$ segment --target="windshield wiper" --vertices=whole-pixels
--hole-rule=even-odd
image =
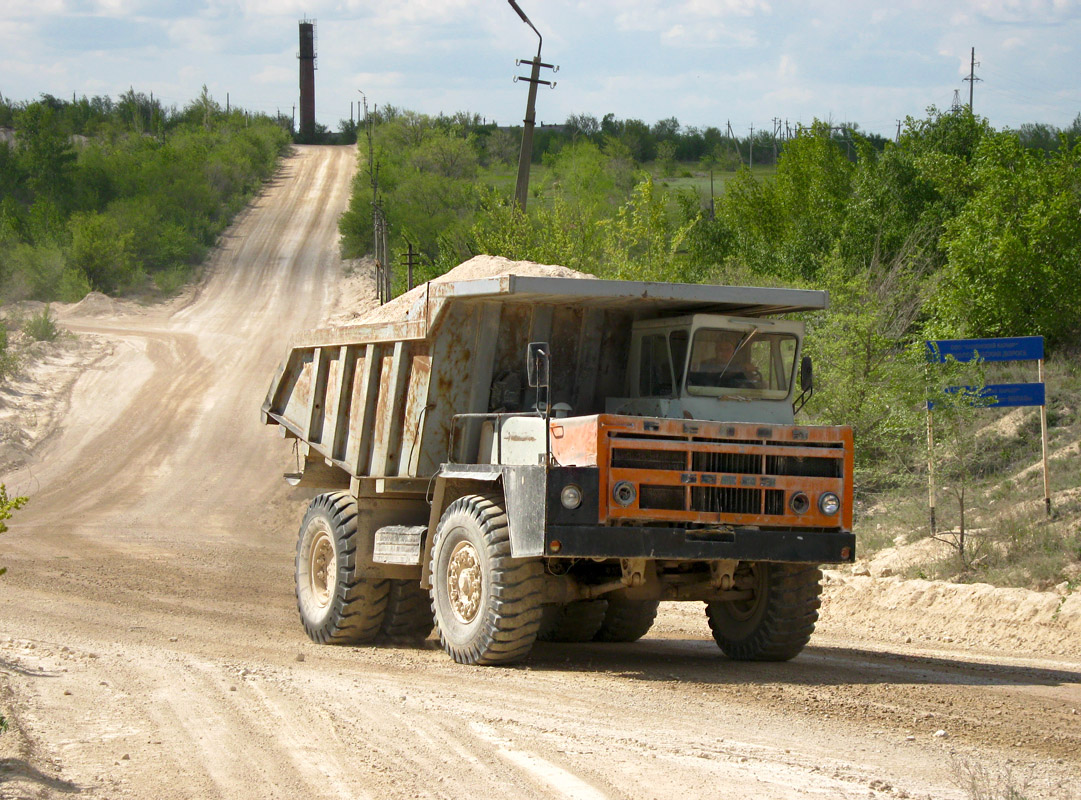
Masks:
[[[759,328],[755,327],[745,333],[738,342],[732,354],[718,375],[718,385],[726,373],[729,367],[741,349],[755,337],[759,331]]]

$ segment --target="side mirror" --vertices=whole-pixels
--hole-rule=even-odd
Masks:
[[[800,365],[800,374],[801,394],[793,401],[793,413],[797,414],[802,408],[813,393],[813,372],[811,358],[808,356],[803,356]]]
[[[527,383],[531,388],[548,388],[550,376],[550,356],[548,342],[534,342],[527,345],[526,363]]]

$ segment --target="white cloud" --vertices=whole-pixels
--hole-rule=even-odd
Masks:
[[[45,15],[55,15],[63,13],[65,9],[64,0],[5,0],[3,11],[4,16],[9,19],[16,18],[35,18]]]
[[[1042,24],[1081,14],[1081,5],[1075,0],[968,0],[970,6],[974,12],[995,22],[1030,24]]]
[[[786,54],[781,56],[777,71],[777,78],[780,80],[792,80],[798,75],[798,69],[795,60],[792,56]]]
[[[294,80],[297,76],[297,71],[281,66],[269,65],[251,77],[252,81],[257,84],[267,84],[284,83]]]

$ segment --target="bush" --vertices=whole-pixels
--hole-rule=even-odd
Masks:
[[[23,329],[26,334],[36,341],[54,341],[60,333],[50,312],[50,308],[47,304],[42,310],[40,314],[31,317],[25,324]]]
[[[179,291],[190,279],[193,271],[188,267],[184,265],[179,265],[154,274],[153,279],[156,286],[161,293],[165,295],[172,295]]]
[[[11,518],[13,512],[21,508],[29,500],[25,497],[18,497],[10,498],[7,492],[6,485],[0,483],[0,533],[7,532],[6,520]],[[0,567],[0,576],[6,572],[6,568]]]
[[[14,373],[18,366],[18,361],[15,355],[8,350],[8,333],[6,328],[0,323],[0,381]]]

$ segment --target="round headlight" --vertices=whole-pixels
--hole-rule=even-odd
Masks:
[[[569,510],[577,508],[582,504],[582,493],[580,488],[572,483],[563,487],[560,497],[562,505]]]
[[[634,485],[627,481],[618,481],[613,488],[613,499],[620,505],[625,507],[630,505],[635,501],[637,493]]]
[[[805,514],[809,507],[810,502],[807,496],[804,492],[796,492],[791,497],[789,503],[791,510],[796,514]]]
[[[829,492],[825,492],[819,498],[818,504],[822,513],[829,516],[836,515],[840,509],[840,499],[835,493]]]

